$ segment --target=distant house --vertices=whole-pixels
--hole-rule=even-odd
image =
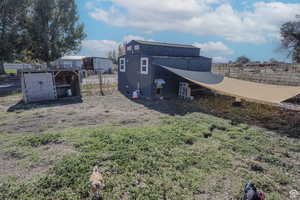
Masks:
[[[83,59],[86,57],[84,56],[65,56],[57,60],[52,63],[52,66],[56,68],[63,69],[81,70],[83,67]]]
[[[113,69],[113,64],[112,60],[108,59],[109,58],[95,57],[87,57],[83,59],[83,69],[90,71],[92,71],[95,73],[111,73]]]
[[[141,97],[153,99],[154,98],[173,97],[178,95],[180,87],[185,80],[163,67],[168,67],[173,69],[177,69],[200,72],[211,72],[212,60],[211,58],[200,56],[200,49],[192,45],[174,44],[154,42],[134,40],[127,44],[126,49],[126,55],[119,57],[118,82],[118,87],[121,93],[131,96],[137,91]]]

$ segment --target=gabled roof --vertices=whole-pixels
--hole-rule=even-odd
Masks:
[[[188,48],[198,48],[192,45],[178,44],[165,43],[159,42],[148,41],[136,40],[132,40],[140,44],[146,45],[161,46],[173,47]]]
[[[63,60],[81,60],[87,56],[64,56],[59,59]]]

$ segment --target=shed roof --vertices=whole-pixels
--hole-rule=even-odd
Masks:
[[[178,44],[166,43],[158,42],[150,41],[136,40],[132,40],[140,44],[148,45],[161,46],[173,47],[188,48],[198,48],[192,45]]]
[[[64,56],[59,59],[63,60],[81,60],[87,56]]]
[[[110,58],[100,57],[94,56],[90,56],[92,57],[84,57],[84,59],[93,58],[103,59],[108,60],[112,60]]]
[[[196,56],[198,57],[192,56],[185,56],[181,57],[177,56],[151,56],[154,58],[167,58],[182,59],[193,59],[198,58],[211,59],[209,60],[213,59],[208,57],[202,56]]]
[[[300,87],[288,86],[284,86],[264,84],[246,81],[230,78],[225,77],[208,72],[199,72],[186,70],[182,70],[160,65],[162,67],[194,83],[207,88],[215,91],[222,94],[260,103],[273,104],[279,104],[284,101],[294,97],[300,94]]]

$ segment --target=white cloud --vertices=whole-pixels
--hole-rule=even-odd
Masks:
[[[285,22],[294,18],[296,14],[300,13],[300,3],[297,4],[277,2],[257,2],[250,5],[248,11],[240,11],[236,10],[229,4],[230,0],[98,0],[99,6],[90,10],[89,15],[95,19],[114,26],[125,27],[132,27],[141,29],[147,32],[165,31],[168,30],[190,33],[202,36],[206,35],[211,36],[215,36],[234,42],[263,43],[274,39],[274,35],[278,35],[280,25]],[[109,9],[101,6],[103,1],[114,3]]]
[[[214,42],[198,43],[194,43],[193,45],[199,48],[201,48],[201,52],[202,52],[208,55],[213,56],[211,55],[222,56],[228,56],[233,55],[234,51],[228,47],[223,43],[219,41],[218,42]]]
[[[145,40],[145,38],[140,36],[130,35],[128,35],[124,37],[123,40],[123,41],[128,42],[132,41],[133,40]]]
[[[90,1],[88,2],[86,2],[85,7],[88,9],[93,9],[94,7],[94,3]]]
[[[135,35],[128,35],[123,38],[123,41],[119,42],[111,40],[84,40],[82,43],[82,51],[89,55],[90,56],[94,56],[107,57],[108,53],[113,50],[117,50],[119,46],[122,42],[129,42],[132,40],[143,40],[154,41],[146,39],[143,37]]]
[[[109,40],[84,40],[82,43],[82,51],[87,52],[85,53],[89,56],[107,57],[109,51],[111,51],[118,48],[119,43],[115,41]]]
[[[212,60],[213,63],[228,63],[228,59],[223,57],[213,57]]]

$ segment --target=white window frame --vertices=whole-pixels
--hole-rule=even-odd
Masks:
[[[124,58],[120,58],[119,68],[120,72],[126,72],[126,59]],[[123,60],[123,65],[122,63]]]
[[[140,46],[139,45],[135,45],[134,48],[135,52],[136,51],[140,50]]]
[[[127,51],[132,51],[132,46],[127,46]]]
[[[141,59],[141,63],[140,68],[141,74],[148,75],[149,69],[149,58],[143,57]],[[146,71],[143,70],[143,67],[146,67]],[[143,61],[146,61],[146,63],[144,66]]]

